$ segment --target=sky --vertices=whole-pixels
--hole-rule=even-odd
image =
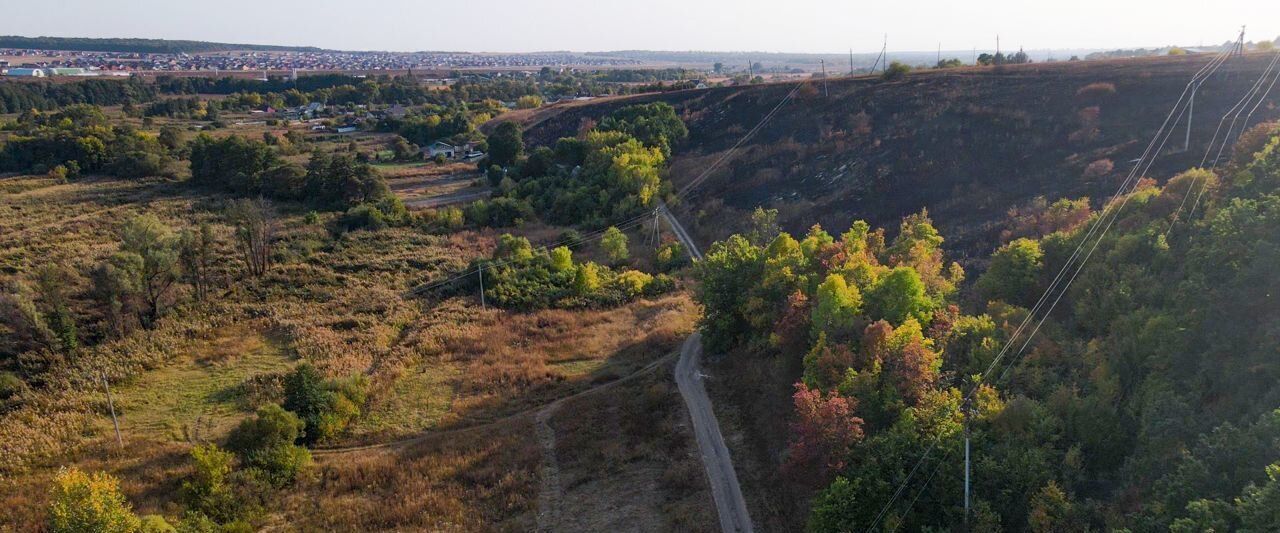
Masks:
[[[0,35],[168,38],[240,43],[298,45],[349,50],[520,52],[560,50],[603,51],[627,49],[841,53],[878,51],[886,33],[891,51],[962,50],[992,48],[998,33],[1003,48],[1052,49],[1096,49],[1215,44],[1234,38],[1242,24],[1248,24],[1247,41],[1280,37],[1280,0],[1077,0],[1049,3],[1033,0],[891,0],[875,2],[860,0],[541,0],[221,0],[212,3],[189,0],[55,0],[38,9],[34,0],[0,0]]]

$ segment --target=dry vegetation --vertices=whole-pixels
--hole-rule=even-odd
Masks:
[[[209,221],[218,237],[214,297],[199,305],[182,293],[174,295],[171,311],[154,328],[80,350],[75,357],[54,361],[44,387],[25,391],[20,408],[0,415],[0,529],[35,530],[43,516],[47,487],[58,464],[110,472],[121,478],[126,495],[140,512],[177,516],[176,485],[189,469],[186,453],[193,443],[219,439],[259,404],[280,400],[282,375],[304,359],[332,377],[364,374],[371,384],[363,415],[331,446],[390,440],[437,428],[469,426],[499,419],[631,373],[671,352],[692,328],[696,312],[687,296],[676,294],[604,310],[517,313],[480,307],[473,297],[421,298],[410,296],[410,289],[445,276],[493,248],[494,233],[465,231],[441,237],[406,228],[333,234],[325,227],[334,214],[309,224],[303,211],[281,204],[275,266],[261,279],[246,278],[222,207],[228,198],[162,180],[131,182],[90,178],[62,184],[43,177],[0,177],[0,278],[28,276],[37,265],[53,261],[78,273],[72,292],[81,322],[99,320],[87,296],[87,269],[116,250],[118,228],[131,217],[149,212],[176,230]],[[313,476],[281,495],[270,521],[310,529],[523,530],[531,524],[539,454],[527,421],[519,416],[469,436],[417,440],[410,446],[322,459]],[[100,370],[111,382],[126,447],[116,450],[106,403],[96,376]]]
[[[672,364],[667,364],[658,372],[626,384],[609,393],[575,398],[557,408],[549,423],[556,433],[555,452],[559,469],[561,512],[555,514],[551,529],[567,531],[715,531],[718,525],[714,513],[708,511],[714,508],[696,443],[689,429],[687,411],[670,375]]]

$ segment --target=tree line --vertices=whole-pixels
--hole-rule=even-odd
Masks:
[[[1280,454],[1280,392],[1272,333],[1280,322],[1280,307],[1271,304],[1280,282],[1272,270],[1280,249],[1280,128],[1269,124],[1243,135],[1232,161],[1221,173],[1193,168],[1161,185],[1147,178],[1130,195],[1115,224],[1024,355],[983,376],[1019,324],[1098,219],[1085,199],[1035,204],[1012,212],[1006,239],[975,284],[962,285],[963,270],[942,260],[942,240],[924,213],[905,218],[894,239],[857,221],[838,240],[816,226],[802,240],[777,231],[770,212],[757,212],[754,232],[715,243],[699,268],[698,301],[706,308],[702,324],[708,349],[737,357],[777,357],[796,381],[788,444],[777,466],[797,490],[813,494],[807,528],[813,531],[861,530],[871,526],[909,530],[948,530],[967,522],[959,505],[964,462],[957,461],[967,417],[974,461],[973,508],[967,527],[984,531],[1270,531],[1280,528]],[[878,516],[920,456],[938,442],[908,491],[913,508],[900,501]]]

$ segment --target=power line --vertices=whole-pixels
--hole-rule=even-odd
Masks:
[[[1222,62],[1216,56],[1209,64],[1203,67],[1193,76],[1138,161],[1112,198],[1105,204],[1102,212],[1040,298],[984,372],[981,379],[971,387],[963,400],[970,401],[980,386],[1007,354],[1021,333],[1047,301],[1088,241],[1098,230],[1109,215],[1113,215],[1086,256],[1081,261],[1079,267],[1070,280],[1073,281],[1107,233],[1119,212],[1128,203],[1130,185],[1137,183],[1135,179],[1144,161],[1159,154],[1152,151],[1161,135],[1169,126],[1174,113],[1187,97],[1189,89],[1204,76],[1211,75]],[[942,436],[938,435],[933,440],[885,505],[880,510],[868,531],[877,526],[900,496],[925,460],[941,440]],[[1018,353],[1020,355],[1061,298],[1059,293]],[[1062,290],[1063,295],[1071,284],[1069,280]]]
[[[1247,105],[1247,101],[1250,94],[1255,94],[1257,90],[1270,72],[1272,72],[1277,63],[1277,59],[1280,59],[1280,52],[1278,52],[1275,57],[1249,91],[1246,92],[1246,96],[1224,114],[1218,125],[1202,159],[1199,166],[1203,169],[1207,161],[1208,155],[1212,150],[1217,141],[1217,137],[1226,118],[1235,112],[1237,117]],[[1169,224],[1164,233],[1166,239],[1176,223],[1180,218],[1182,209],[1184,208],[1187,200],[1190,196],[1195,184],[1192,185],[1183,196]],[[1202,183],[1196,201],[1187,216],[1189,217],[1193,216],[1196,210],[1207,185]],[[1222,149],[1218,153],[1209,169],[1211,170],[1215,169],[1219,163]],[[1259,105],[1269,94],[1271,89],[1275,84],[1274,78],[1271,85],[1259,100]],[[1230,130],[1229,128],[1228,135],[1223,138],[1223,149],[1229,140]],[[1280,79],[1280,72],[1277,72],[1277,79]],[[1248,118],[1246,118],[1245,125],[1247,126]],[[1233,118],[1233,129],[1235,120]],[[1249,116],[1252,117],[1252,110]]]

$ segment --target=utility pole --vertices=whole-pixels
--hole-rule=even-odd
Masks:
[[[887,32],[884,36],[884,39],[882,47],[883,62],[881,66],[882,72],[884,72],[889,62],[887,54]]]
[[[1187,141],[1183,141],[1183,152],[1192,149],[1192,118],[1196,113],[1196,91],[1199,87],[1199,83],[1195,83],[1197,84],[1192,86],[1192,100],[1188,106],[1187,111]]]
[[[478,270],[480,286],[480,298],[482,306],[482,310],[487,310],[487,307],[485,299],[483,277],[483,265]]]
[[[1244,42],[1246,26],[1242,25],[1241,28],[1237,43],[1235,55],[1238,57],[1243,55],[1244,49]]]
[[[966,398],[962,408],[963,410],[963,428],[965,444],[964,491],[964,527],[966,532],[969,531],[970,499],[971,474],[970,433],[970,399]]]
[[[850,48],[849,53],[849,68],[850,66],[849,75],[852,77],[854,74],[854,57],[852,48]]]
[[[936,66],[941,66],[941,56],[940,51],[941,47],[941,43],[939,41],[937,49],[937,59]]]
[[[103,385],[107,400],[115,432],[117,438],[118,446],[123,450],[123,443],[117,417],[114,409],[113,400],[110,391],[108,382],[103,372],[99,370],[99,377]]]
[[[824,97],[829,97],[829,91],[828,91],[825,67],[825,60],[820,58],[820,63],[822,72],[824,93]]]

